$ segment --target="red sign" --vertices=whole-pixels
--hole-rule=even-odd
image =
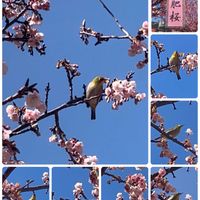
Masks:
[[[167,23],[169,27],[182,27],[183,25],[183,0],[168,0],[168,14]]]

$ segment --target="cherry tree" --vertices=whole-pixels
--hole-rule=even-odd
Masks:
[[[74,136],[70,137],[62,127],[60,120],[60,113],[64,110],[87,103],[86,92],[86,84],[82,83],[82,95],[76,94],[75,89],[77,83],[82,73],[78,64],[65,58],[57,60],[56,68],[62,70],[66,73],[68,88],[69,99],[51,109],[49,105],[51,88],[48,82],[45,88],[45,94],[41,95],[42,92],[38,90],[38,83],[31,83],[30,79],[25,80],[23,85],[15,93],[7,97],[3,101],[3,105],[7,115],[14,125],[13,129],[9,124],[3,124],[3,164],[23,164],[25,161],[18,159],[20,148],[14,138],[21,137],[30,131],[39,137],[41,134],[40,122],[53,117],[54,123],[49,129],[51,133],[48,142],[53,143],[66,152],[68,158],[68,162],[74,164],[96,164],[98,160],[97,155],[85,155],[83,142]],[[32,0],[6,1],[3,1],[3,41],[13,44],[21,51],[28,51],[33,56],[38,52],[41,56],[45,56],[46,50],[46,46],[44,42],[44,34],[39,29],[43,19],[42,15],[44,11],[49,11],[51,7],[49,0],[39,1]],[[123,27],[109,8],[105,5],[103,1],[99,0],[100,5],[102,5],[104,9],[113,19],[119,29],[124,34],[119,36],[111,35],[105,35],[86,26],[86,20],[83,18],[80,29],[80,37],[84,44],[88,44],[91,37],[96,38],[95,45],[99,45],[104,42],[108,42],[111,40],[128,40],[130,43],[128,54],[135,57],[140,54],[144,55],[143,59],[137,62],[136,68],[141,69],[148,63],[148,50],[146,42],[148,35],[148,22],[146,21],[138,28],[138,32],[133,36]],[[116,110],[128,101],[133,101],[136,105],[146,97],[145,92],[138,92],[139,84],[137,87],[134,78],[134,72],[127,72],[126,77],[116,77],[107,84],[104,93],[100,95],[101,99],[106,102],[112,102],[112,109]],[[3,71],[5,75],[9,67],[6,61],[3,62]],[[91,98],[100,98],[95,96]]]

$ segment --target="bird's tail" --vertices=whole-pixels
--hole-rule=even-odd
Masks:
[[[95,109],[91,109],[91,120],[95,120],[96,118],[96,114]]]
[[[179,73],[176,73],[178,81],[179,79],[180,81],[181,77]]]

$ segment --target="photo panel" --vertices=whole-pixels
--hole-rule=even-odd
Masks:
[[[97,167],[53,167],[52,172],[52,191],[51,200],[62,199],[98,199],[100,191],[99,190],[99,168]]]
[[[128,166],[125,167],[121,166],[119,167],[115,166],[111,166],[109,167],[103,167],[101,171],[102,173],[101,185],[102,191],[102,200],[113,199],[119,200],[128,199],[134,200],[135,199],[148,199],[148,168],[144,167],[140,167]]]
[[[197,32],[198,30],[198,0],[151,0],[151,6],[152,32]]]
[[[198,160],[198,124],[197,120],[198,116],[197,114],[198,110],[198,106],[196,101],[174,101],[167,100],[163,101],[152,101],[151,104],[151,164],[168,164],[172,165],[176,164],[193,165],[197,164]]]
[[[164,199],[177,200],[182,199],[189,200],[194,199],[198,199],[198,191],[197,187],[198,179],[198,169],[193,167],[167,167],[164,166],[160,167],[152,167],[151,170],[151,200]]]
[[[148,160],[148,51],[148,1],[144,0],[137,1],[137,7],[132,0],[114,2],[110,0],[106,2],[100,1],[79,1],[77,7],[77,1],[68,1],[64,7],[61,1],[49,1],[34,3],[30,5],[26,1],[14,2],[4,1],[2,5],[4,13],[3,18],[3,67],[4,71],[3,80],[3,164],[77,164],[81,165],[100,164],[146,164]],[[21,10],[27,15],[19,15],[19,19],[9,23]],[[138,151],[142,152],[139,156]]]
[[[45,167],[4,167],[2,170],[2,199],[11,200],[23,200],[25,199],[34,200],[38,199],[49,200],[50,196],[49,195],[49,186],[50,182],[49,175],[49,168]]]
[[[198,39],[196,35],[152,35],[151,40],[151,98],[197,98],[198,72],[198,48],[197,50]]]

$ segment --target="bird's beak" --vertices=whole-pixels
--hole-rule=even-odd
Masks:
[[[108,84],[110,80],[109,78],[104,78],[103,82],[104,80],[104,83]]]

